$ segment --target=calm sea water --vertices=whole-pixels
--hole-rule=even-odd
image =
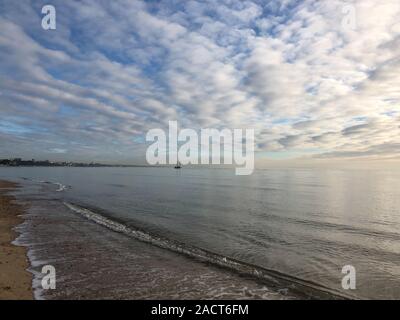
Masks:
[[[21,168],[0,168],[0,178],[20,179],[24,177],[37,181],[57,182],[69,187],[57,194],[62,200],[88,207],[104,210],[108,215],[129,226],[138,227],[154,234],[272,270],[361,298],[379,298],[400,299],[400,170],[303,170],[299,169],[277,170],[256,170],[252,176],[235,176],[231,169],[196,169],[184,168],[180,170],[165,168]],[[348,293],[341,288],[342,268],[345,264],[356,267],[356,289]],[[54,184],[54,191],[60,188]]]

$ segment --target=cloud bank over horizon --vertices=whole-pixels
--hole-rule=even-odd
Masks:
[[[170,120],[177,120],[182,128],[255,128],[258,157],[272,159],[304,158],[321,159],[397,159],[400,152],[400,1],[393,0],[318,1],[314,0],[250,1],[130,1],[126,0],[42,1],[0,1],[0,155],[70,160],[132,163],[143,160],[146,147],[144,136],[149,129],[167,127]],[[54,5],[57,11],[57,30],[44,30],[41,26],[41,8],[48,3]],[[354,26],[343,24],[349,8],[354,8]]]

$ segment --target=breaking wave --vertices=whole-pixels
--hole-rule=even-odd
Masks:
[[[88,209],[76,204],[68,202],[63,202],[65,206],[71,210],[96,223],[116,232],[121,233],[140,241],[162,248],[208,263],[248,276],[268,282],[269,285],[278,289],[285,287],[289,287],[291,291],[302,295],[306,298],[329,299],[354,299],[354,297],[346,295],[335,290],[310,281],[303,280],[277,271],[268,269],[240,261],[203,249],[189,245],[170,239],[165,238],[137,229],[125,225],[101,214]]]
[[[70,188],[70,186],[67,186],[59,182],[54,182],[43,180],[39,180],[38,182],[46,184],[50,184],[53,185],[58,186],[58,189],[54,190],[57,192],[61,192],[66,190]],[[28,180],[30,180],[27,178],[22,178]]]

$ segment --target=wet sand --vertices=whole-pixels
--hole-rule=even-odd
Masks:
[[[26,270],[28,267],[28,260],[26,254],[26,248],[11,244],[19,235],[12,229],[20,224],[23,220],[19,215],[23,213],[23,208],[14,202],[15,198],[7,193],[18,186],[14,183],[0,180],[0,269],[0,300],[33,299],[32,286],[32,275]]]

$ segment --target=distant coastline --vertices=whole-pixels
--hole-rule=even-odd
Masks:
[[[27,167],[167,167],[162,165],[151,165],[153,166],[145,165],[134,165],[112,164],[107,164],[91,162],[87,163],[82,162],[60,161],[40,160],[38,161],[34,159],[28,160],[24,160],[20,158],[12,158],[8,159],[0,159],[0,167],[18,167],[22,166]]]

